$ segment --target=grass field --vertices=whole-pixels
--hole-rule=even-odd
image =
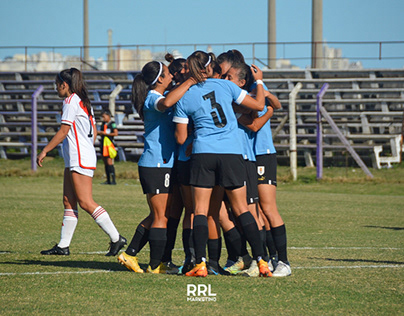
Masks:
[[[47,159],[44,167],[32,175],[29,160],[0,160],[0,315],[22,314],[52,315],[56,314],[153,315],[163,314],[170,315],[245,315],[249,314],[262,315],[276,314],[285,315],[404,315],[404,169],[401,165],[392,169],[372,170],[376,178],[368,180],[360,169],[345,168],[325,169],[322,182],[315,181],[316,169],[298,168],[298,182],[291,183],[287,168],[279,168],[278,206],[287,226],[289,253],[293,276],[279,279],[209,276],[203,279],[188,278],[183,276],[136,274],[128,271],[117,263],[116,258],[104,257],[108,247],[108,238],[86,213],[80,209],[79,223],[70,248],[72,254],[67,257],[40,256],[39,251],[51,247],[59,241],[61,220],[63,216],[62,195],[62,180],[63,162],[59,159]],[[137,178],[136,164],[118,162],[116,166],[118,177],[118,186],[101,186],[103,166],[99,164],[93,183],[95,200],[107,209],[121,234],[130,239],[138,222],[149,212]],[[187,284],[209,285],[217,301],[201,302],[187,301]],[[182,242],[178,237],[174,254],[174,262],[180,264],[183,259]],[[139,255],[140,263],[147,263],[149,254],[147,246]],[[224,262],[226,253],[224,248],[221,254]]]

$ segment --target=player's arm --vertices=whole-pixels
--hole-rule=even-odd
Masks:
[[[181,145],[184,144],[188,136],[188,124],[178,123],[176,125],[175,136],[177,143]]]
[[[262,128],[268,120],[272,117],[274,109],[273,110],[272,106],[268,106],[267,108],[267,112],[263,115],[260,117],[253,117],[252,114],[244,114],[238,118],[238,122],[245,127],[249,129],[254,132],[256,132]]]
[[[265,100],[263,84],[262,80],[263,76],[262,72],[257,66],[253,65],[251,65],[253,76],[256,82],[257,82],[256,95],[255,99],[247,94],[240,104],[244,106],[253,110],[260,111],[264,110],[265,104]]]
[[[37,162],[38,166],[42,167],[42,163],[48,152],[52,150],[65,139],[68,134],[71,127],[70,125],[62,123],[60,128],[53,138],[51,140],[44,148],[41,152],[37,157]]]
[[[274,110],[283,108],[278,98],[272,94],[268,91],[264,90],[266,91],[264,93],[266,98],[269,102],[269,103]]]
[[[196,83],[196,81],[191,77],[181,84],[177,86],[168,93],[166,94],[165,98],[161,98],[158,102],[157,105],[157,109],[162,112],[176,104],[192,85]]]

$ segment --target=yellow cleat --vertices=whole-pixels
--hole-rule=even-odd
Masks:
[[[165,274],[167,273],[167,269],[165,265],[162,263],[160,263],[159,266],[154,269],[152,269],[150,265],[148,267],[146,271],[146,273],[159,274]]]
[[[135,272],[138,273],[144,273],[144,271],[139,266],[137,257],[131,256],[127,254],[124,252],[123,252],[119,255],[118,259],[118,263],[119,262],[123,265],[130,270]]]

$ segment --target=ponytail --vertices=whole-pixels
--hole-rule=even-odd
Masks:
[[[134,106],[139,115],[142,120],[144,119],[143,107],[149,90],[155,88],[157,80],[160,76],[165,77],[164,73],[162,70],[163,66],[161,62],[153,61],[148,63],[143,67],[141,72],[134,78],[132,85],[132,94],[131,99]]]
[[[84,80],[83,79],[82,74],[78,69],[74,68],[70,68],[62,71],[58,74],[56,79],[58,83],[66,82],[69,86],[71,92],[77,94],[80,98],[87,110],[89,115],[91,114],[91,102],[88,96],[88,91]]]
[[[212,60],[212,56],[202,51],[196,51],[190,55],[187,60],[188,64],[189,71],[189,75],[195,79],[197,83],[203,82],[206,78],[207,77],[202,74],[204,73],[206,68]]]

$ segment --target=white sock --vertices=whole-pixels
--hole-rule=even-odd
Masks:
[[[112,242],[117,242],[119,239],[119,233],[113,223],[109,216],[109,215],[105,209],[100,206],[98,206],[91,215],[95,221],[103,230],[110,238]]]
[[[61,248],[69,247],[76,227],[78,222],[78,210],[66,209],[65,208],[61,231],[61,237],[60,241],[58,245]]]

